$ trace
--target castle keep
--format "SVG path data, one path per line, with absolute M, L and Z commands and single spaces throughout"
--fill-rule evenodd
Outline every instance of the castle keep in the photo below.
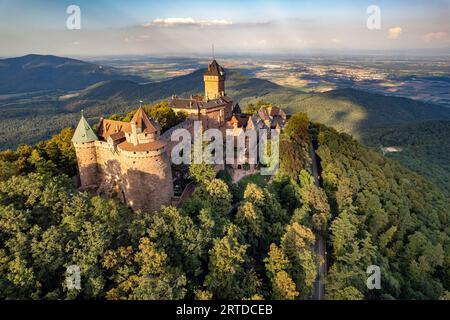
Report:
M 225 94 L 225 77 L 226 77 L 224 69 L 218 64 L 216 60 L 213 60 L 209 65 L 203 77 L 205 90 L 204 97 L 198 96 L 193 96 L 184 99 L 173 96 L 169 102 L 169 106 L 176 111 L 182 111 L 187 113 L 190 119 L 202 121 L 202 125 L 203 129 L 215 128 L 224 129 L 227 121 L 231 118 L 233 109 L 233 99 Z
M 101 118 L 95 133 L 82 114 L 72 140 L 77 156 L 79 175 L 81 185 L 80 189 L 92 191 L 104 196 L 117 198 L 128 205 L 134 210 L 140 209 L 149 212 L 159 210 L 161 206 L 171 204 L 173 196 L 173 180 L 170 160 L 168 151 L 171 147 L 170 137 L 166 134 L 161 137 L 161 128 L 159 124 L 148 117 L 143 109 L 139 108 L 130 122 L 125 122 L 106 119 Z M 168 105 L 176 111 L 183 111 L 188 113 L 188 118 L 182 126 L 189 126 L 195 120 L 202 121 L 204 129 L 212 128 L 225 129 L 226 123 L 232 117 L 233 100 L 225 94 L 225 70 L 213 59 L 204 75 L 205 97 L 195 96 L 185 99 L 180 99 L 174 96 Z

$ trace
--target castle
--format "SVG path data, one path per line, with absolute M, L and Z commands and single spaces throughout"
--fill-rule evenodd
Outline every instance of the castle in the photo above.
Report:
M 130 122 L 125 122 L 101 118 L 95 133 L 82 114 L 74 134 L 72 141 L 76 152 L 81 190 L 89 190 L 108 197 L 116 197 L 129 206 L 134 210 L 140 209 L 149 212 L 159 210 L 161 206 L 171 204 L 174 193 L 172 172 L 168 149 L 170 149 L 170 137 L 162 137 L 160 125 L 148 117 L 143 109 L 139 108 Z M 180 99 L 174 96 L 168 105 L 176 111 L 184 111 L 189 115 L 185 125 L 188 126 L 194 120 L 202 121 L 204 129 L 213 128 L 225 128 L 226 122 L 230 119 L 232 114 L 233 100 L 225 94 L 225 70 L 213 59 L 204 75 L 205 97 L 192 96 L 188 99 Z
M 148 212 L 159 210 L 162 205 L 172 204 L 174 195 L 173 180 L 170 157 L 171 149 L 176 142 L 172 142 L 170 138 L 171 132 L 178 126 L 192 131 L 193 121 L 201 121 L 204 129 L 214 128 L 222 130 L 232 129 L 233 135 L 237 136 L 246 130 L 282 129 L 287 117 L 281 109 L 273 107 L 268 109 L 262 108 L 252 115 L 242 113 L 238 104 L 234 104 L 232 98 L 225 94 L 225 70 L 213 59 L 204 75 L 204 97 L 194 96 L 187 98 L 180 98 L 173 96 L 168 105 L 176 112 L 182 111 L 188 114 L 188 119 L 177 126 L 170 129 L 161 135 L 161 125 L 149 118 L 141 107 L 137 110 L 130 122 L 126 122 L 100 118 L 96 133 L 82 115 L 72 139 L 77 158 L 80 183 L 80 189 L 96 192 L 107 197 L 115 197 L 135 210 L 139 209 Z M 231 165 L 236 169 L 241 169 L 240 165 Z
M 204 74 L 204 97 L 198 96 L 192 96 L 186 99 L 181 99 L 175 96 L 169 101 L 169 107 L 173 109 L 177 112 L 182 111 L 187 113 L 190 119 L 202 121 L 202 125 L 203 129 L 215 128 L 224 129 L 227 121 L 231 119 L 233 108 L 233 99 L 225 94 L 225 81 L 226 77 L 224 69 L 218 64 L 216 60 L 213 60 L 208 66 L 207 70 Z

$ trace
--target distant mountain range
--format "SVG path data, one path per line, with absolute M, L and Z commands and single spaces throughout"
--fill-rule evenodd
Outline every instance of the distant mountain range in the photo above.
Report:
M 229 70 L 227 74 L 226 89 L 227 93 L 240 103 L 241 107 L 245 107 L 249 103 L 255 103 L 261 99 L 284 108 L 288 113 L 303 112 L 307 113 L 312 121 L 319 122 L 333 127 L 338 130 L 353 134 L 358 137 L 360 131 L 366 127 L 433 120 L 450 120 L 450 109 L 442 106 L 410 99 L 390 96 L 353 89 L 338 89 L 323 93 L 307 93 L 281 86 L 267 80 L 247 77 L 234 70 Z M 150 83 L 141 85 L 131 81 L 114 80 L 98 83 L 80 91 L 79 95 L 70 99 L 66 102 L 64 109 L 70 111 L 76 111 L 81 108 L 89 109 L 105 103 L 112 106 L 119 104 L 136 105 L 137 101 L 153 102 L 169 98 L 173 95 L 186 96 L 203 93 L 203 70 L 198 70 L 192 73 L 161 82 Z M 108 111 L 113 113 L 120 111 L 112 108 Z
M 49 55 L 39 55 L 31 54 L 25 56 L 0 60 L 0 94 L 7 94 L 46 90 L 79 90 L 100 81 L 116 79 L 128 80 L 140 82 L 143 78 L 130 75 L 123 75 L 116 69 L 111 67 L 98 65 L 74 59 Z
M 141 84 L 131 81 L 115 80 L 100 82 L 80 91 L 78 95 L 69 100 L 66 105 L 66 110 L 74 110 L 73 106 L 83 105 L 88 106 L 101 102 L 125 102 L 129 104 L 137 103 L 140 100 L 147 102 L 153 102 L 163 99 L 167 99 L 174 95 L 187 97 L 192 94 L 203 94 L 204 87 L 203 82 L 203 74 L 206 69 L 199 69 L 189 74 L 177 77 L 166 81 Z M 242 75 L 236 71 L 232 70 L 227 73 L 226 89 L 227 93 L 237 101 L 243 98 L 258 95 L 262 95 L 273 92 L 299 92 L 290 90 L 269 81 L 261 79 L 247 77 Z
M 165 81 L 139 84 L 141 78 L 122 75 L 115 68 L 101 66 L 77 60 L 52 56 L 27 55 L 19 58 L 0 60 L 0 92 L 7 87 L 15 91 L 44 89 L 64 91 L 58 93 L 12 98 L 0 102 L 1 117 L 0 122 L 0 143 L 2 148 L 16 145 L 20 142 L 31 143 L 46 138 L 65 126 L 74 125 L 82 108 L 93 121 L 100 116 L 106 116 L 116 113 L 126 113 L 137 106 L 142 99 L 146 103 L 153 103 L 160 100 L 169 99 L 172 95 L 185 96 L 203 93 L 203 76 L 204 70 L 200 69 L 192 73 Z M 227 70 L 226 92 L 244 107 L 249 103 L 254 103 L 261 99 L 284 108 L 289 113 L 301 111 L 307 113 L 312 121 L 319 122 L 351 134 L 359 138 L 363 129 L 371 127 L 435 120 L 450 120 L 450 108 L 405 98 L 389 96 L 352 89 L 342 89 L 321 93 L 307 93 L 278 85 L 270 81 L 246 76 L 235 70 Z M 8 128 L 15 123 L 19 131 L 24 130 L 24 135 L 11 132 Z M 34 126 L 24 125 L 23 120 L 34 118 Z M 81 89 L 66 95 L 64 90 L 74 90 L 81 87 Z

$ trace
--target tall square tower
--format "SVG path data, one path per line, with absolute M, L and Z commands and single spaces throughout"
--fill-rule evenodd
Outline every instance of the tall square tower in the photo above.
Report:
M 208 66 L 207 70 L 204 74 L 205 96 L 205 101 L 217 99 L 225 95 L 225 72 L 223 68 L 218 64 L 216 60 L 213 60 Z

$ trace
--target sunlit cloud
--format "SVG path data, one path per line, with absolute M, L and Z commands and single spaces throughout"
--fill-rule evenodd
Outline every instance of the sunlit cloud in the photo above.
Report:
M 388 30 L 388 39 L 393 40 L 398 39 L 400 36 L 402 32 L 402 28 L 400 27 L 393 27 Z
M 432 32 L 425 34 L 423 37 L 424 41 L 429 43 L 430 42 L 450 42 L 450 38 L 448 33 L 446 32 Z
M 225 26 L 234 24 L 232 21 L 222 19 L 200 20 L 196 20 L 190 17 L 186 18 L 169 18 L 163 19 L 159 18 L 152 21 L 143 25 L 144 27 L 161 26 L 169 27 L 172 26 L 202 26 L 200 27 L 209 26 Z

